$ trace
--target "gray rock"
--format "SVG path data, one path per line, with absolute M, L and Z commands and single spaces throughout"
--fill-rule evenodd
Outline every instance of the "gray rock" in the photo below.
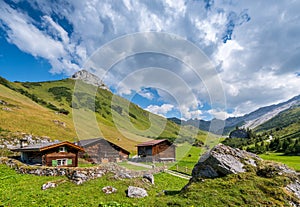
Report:
M 103 82 L 99 77 L 85 70 L 82 70 L 77 72 L 70 78 L 77 80 L 81 80 L 87 83 L 101 88 L 106 90 L 110 90 L 109 89 Z
M 73 176 L 75 180 L 76 179 L 78 178 L 83 180 L 87 179 L 87 175 L 83 173 L 78 172 L 76 171 Z
M 129 174 L 125 172 L 121 172 L 117 173 L 114 177 L 116 179 L 132 179 L 133 177 Z
M 3 107 L 5 108 L 2 108 L 2 110 L 7 111 L 12 111 L 12 109 L 7 107 Z
M 256 168 L 256 161 L 261 160 L 257 155 L 242 150 L 229 147 L 222 144 L 218 144 L 212 149 L 203 155 L 195 166 L 192 172 L 192 175 L 194 179 L 199 177 L 204 178 L 212 178 L 226 176 L 224 175 L 246 172 L 245 165 L 251 165 Z
M 105 194 L 110 194 L 118 192 L 117 191 L 117 189 L 111 186 L 105 186 L 107 187 L 103 187 L 102 190 Z
M 144 173 L 143 178 L 147 179 L 150 183 L 154 185 L 154 176 L 151 174 L 145 174 Z
M 148 196 L 147 191 L 145 189 L 137 187 L 131 186 L 129 186 L 127 192 L 127 196 L 133 198 L 142 198 Z
M 42 185 L 41 189 L 44 190 L 46 190 L 50 188 L 54 188 L 58 185 L 57 184 L 50 181 L 51 182 L 48 182 Z
M 7 105 L 8 103 L 6 101 L 2 100 L 0 100 L 0 104 L 3 105 Z
M 296 181 L 290 184 L 285 187 L 287 191 L 291 192 L 292 193 L 300 200 L 300 181 L 298 180 L 296 180 Z

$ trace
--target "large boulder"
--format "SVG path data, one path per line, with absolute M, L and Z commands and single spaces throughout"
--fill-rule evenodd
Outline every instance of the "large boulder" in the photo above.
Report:
M 127 192 L 127 196 L 133 198 L 142 198 L 148 196 L 147 191 L 145 189 L 137 187 L 131 186 L 129 186 Z
M 290 197 L 289 201 L 292 206 L 300 206 L 300 176 L 293 170 L 287 167 L 286 165 L 269 161 L 265 161 L 260 158 L 256 155 L 242 150 L 229 147 L 222 144 L 218 144 L 213 148 L 202 156 L 194 167 L 190 181 L 182 190 L 185 191 L 194 182 L 208 178 L 214 178 L 221 177 L 225 176 L 229 174 L 233 174 L 242 173 L 250 171 L 254 172 L 258 176 L 271 179 L 277 176 L 281 176 L 286 177 L 289 182 L 284 186 Z
M 194 167 L 192 174 L 193 179 L 202 178 L 213 178 L 225 176 L 229 174 L 233 174 L 245 172 L 249 169 L 245 166 L 251 166 L 256 167 L 258 162 L 262 160 L 258 156 L 252 153 L 247 152 L 243 150 L 232 148 L 228 146 L 222 144 L 218 144 L 213 148 L 202 156 L 198 162 Z

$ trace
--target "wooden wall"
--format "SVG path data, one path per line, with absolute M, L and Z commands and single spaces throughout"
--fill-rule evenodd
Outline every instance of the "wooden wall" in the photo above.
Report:
M 110 143 L 103 139 L 90 145 L 91 146 L 84 147 L 85 151 L 85 153 L 80 153 L 80 157 L 83 158 L 87 159 L 89 161 L 96 163 L 98 163 L 117 162 L 121 160 L 128 159 L 129 154 L 128 153 L 117 146 Z
M 44 155 L 40 152 L 21 152 L 21 158 L 22 162 L 30 164 L 42 164 L 42 155 Z
M 78 165 L 78 151 L 75 149 L 71 147 L 65 146 L 66 150 L 66 152 L 59 152 L 59 147 L 54 148 L 47 150 L 41 152 L 37 151 L 21 152 L 21 158 L 23 162 L 30 164 L 37 164 L 49 166 L 53 166 L 53 160 L 62 159 L 67 159 L 69 160 L 68 164 L 63 167 L 77 167 Z
M 138 155 L 142 156 L 143 157 L 152 157 L 152 160 L 155 161 L 160 161 L 161 158 L 173 159 L 174 161 L 176 158 L 175 146 L 170 143 L 170 142 L 166 140 L 153 146 L 139 146 L 138 149 Z M 149 153 L 149 148 L 152 148 L 152 154 Z M 146 155 L 145 153 L 146 151 Z

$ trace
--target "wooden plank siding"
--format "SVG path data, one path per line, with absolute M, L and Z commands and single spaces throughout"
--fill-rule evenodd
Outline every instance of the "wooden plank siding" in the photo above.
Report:
M 79 157 L 83 158 L 91 162 L 96 163 L 97 163 L 118 162 L 122 160 L 128 159 L 130 153 L 114 144 L 109 142 L 104 139 L 94 139 L 96 140 L 86 145 L 80 145 L 84 148 L 85 152 L 83 153 L 79 153 Z
M 172 143 L 167 140 L 157 140 L 147 143 L 143 143 L 139 145 L 137 145 L 138 149 L 138 155 L 146 160 L 158 161 L 167 160 L 175 160 L 176 155 L 175 152 L 175 147 Z
M 78 167 L 78 151 L 84 151 L 83 148 L 69 142 L 65 141 L 66 142 L 60 142 L 48 143 L 41 145 L 31 145 L 19 148 L 14 149 L 12 151 L 21 152 L 21 161 L 22 161 L 28 164 L 41 165 L 60 167 Z

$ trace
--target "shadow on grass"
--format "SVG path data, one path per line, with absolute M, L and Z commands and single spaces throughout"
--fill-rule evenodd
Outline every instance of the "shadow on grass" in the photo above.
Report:
M 180 194 L 181 191 L 177 190 L 177 191 L 172 190 L 174 191 L 170 190 L 166 190 L 165 189 L 164 194 L 168 196 L 172 196 Z

